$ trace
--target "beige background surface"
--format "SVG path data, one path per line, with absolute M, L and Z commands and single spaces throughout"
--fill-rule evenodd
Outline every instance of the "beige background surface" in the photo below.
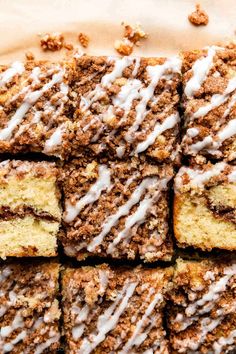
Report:
M 113 45 L 115 40 L 121 38 L 122 32 L 121 22 L 125 21 L 131 24 L 140 22 L 145 31 L 149 33 L 149 37 L 140 48 L 135 50 L 135 54 L 158 55 L 175 53 L 179 50 L 197 48 L 214 43 L 231 39 L 235 39 L 236 21 L 236 0 L 205 0 L 199 1 L 208 14 L 210 19 L 208 26 L 198 28 L 191 25 L 186 17 L 193 10 L 197 1 L 187 0 L 0 0 L 0 32 L 1 36 L 0 45 L 0 63 L 6 63 L 13 60 L 23 58 L 26 51 L 31 50 L 39 58 L 64 56 L 64 52 L 54 53 L 44 53 L 40 50 L 38 33 L 43 33 L 57 31 L 63 32 L 67 41 L 78 44 L 77 38 L 78 32 L 84 32 L 90 36 L 91 42 L 87 52 L 91 54 L 109 54 L 114 53 Z

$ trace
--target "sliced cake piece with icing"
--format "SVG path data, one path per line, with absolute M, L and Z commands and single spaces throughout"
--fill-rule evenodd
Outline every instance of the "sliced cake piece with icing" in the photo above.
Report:
M 104 353 L 118 353 L 122 354 L 135 353 L 144 353 L 149 354 L 153 353 L 168 354 L 168 343 L 163 325 L 163 308 L 165 304 L 165 296 L 170 288 L 170 279 L 172 275 L 172 268 L 161 269 L 127 268 L 120 268 L 112 269 L 106 265 L 102 265 L 95 267 L 86 267 L 74 269 L 69 268 L 64 271 L 62 277 L 63 307 L 64 318 L 63 318 L 66 341 L 66 353 L 75 354 Z
M 179 57 L 167 58 L 106 57 L 98 57 L 82 56 L 77 59 L 77 69 L 75 85 L 73 89 L 78 95 L 77 109 L 74 118 L 77 123 L 77 132 L 74 144 L 73 154 L 80 154 L 84 149 L 96 155 L 105 151 L 114 157 L 123 158 L 131 155 L 136 156 L 145 153 L 159 161 L 168 160 L 175 160 L 178 150 L 177 141 L 180 119 L 177 108 L 179 101 L 178 89 L 180 82 L 181 61 Z
M 197 157 L 200 162 L 200 156 L 204 156 L 212 159 L 225 159 L 229 161 L 235 160 L 236 156 L 236 49 L 230 49 L 213 46 L 200 51 L 187 52 L 183 53 L 183 102 L 185 119 L 184 124 L 185 128 L 185 132 L 182 143 L 183 151 L 185 155 Z
M 236 349 L 236 317 L 235 313 L 236 307 L 236 296 L 235 292 L 236 276 L 236 262 L 229 259 L 224 261 L 219 259 L 213 260 L 208 260 L 190 261 L 178 259 L 174 274 L 173 283 L 173 290 L 171 293 L 171 300 L 168 311 L 169 315 L 168 324 L 170 332 L 171 353 L 212 353 L 217 354 L 230 353 L 234 353 Z
M 69 135 L 72 129 L 70 120 L 71 116 L 70 85 L 73 78 L 74 68 L 73 62 L 50 63 L 48 62 L 37 62 L 32 60 L 24 63 L 16 62 L 9 66 L 0 66 L 0 152 L 8 152 L 12 153 L 25 152 L 42 152 L 49 155 L 55 155 L 60 157 L 68 152 Z
M 39 162 L 15 160 L 6 160 L 0 163 L 0 257 L 14 256 L 18 257 L 27 256 L 55 256 L 57 252 L 57 234 L 59 229 L 61 218 L 60 197 L 60 193 L 57 182 L 58 178 L 58 170 L 55 163 L 43 161 Z
M 177 174 L 175 180 L 174 220 L 174 228 L 175 236 L 180 247 L 192 246 L 200 248 L 204 250 L 210 250 L 214 248 L 219 248 L 229 250 L 236 250 L 236 167 L 223 162 L 192 167 L 182 167 Z
M 15 354 L 19 353 L 30 354 L 56 353 L 60 343 L 60 337 L 59 324 L 60 312 L 57 297 L 58 293 L 59 265 L 55 262 L 50 262 L 29 261 L 18 263 L 6 263 L 0 266 L 0 286 L 1 290 L 0 303 L 0 354 L 10 353 Z
M 118 258 L 135 259 L 142 259 L 147 262 L 160 259 L 170 260 L 172 252 L 172 243 L 169 235 L 168 224 L 169 209 L 168 204 L 168 195 L 169 183 L 173 175 L 173 170 L 171 166 L 164 165 L 161 167 L 136 158 L 125 161 L 116 160 L 114 161 L 104 158 L 98 161 L 82 158 L 73 160 L 64 166 L 63 186 L 65 199 L 64 212 L 64 221 L 66 228 L 66 233 L 61 235 L 61 239 L 66 255 L 74 256 L 78 259 L 83 259 L 90 255 Z

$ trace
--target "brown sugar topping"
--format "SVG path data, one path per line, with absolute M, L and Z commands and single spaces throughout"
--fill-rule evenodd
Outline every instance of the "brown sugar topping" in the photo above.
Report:
M 80 44 L 85 48 L 87 48 L 89 44 L 90 39 L 89 38 L 86 34 L 82 33 L 80 33 L 78 37 Z
M 48 51 L 57 51 L 62 49 L 64 42 L 64 37 L 61 33 L 57 33 L 49 34 L 48 33 L 41 37 L 40 43 L 43 50 Z
M 209 17 L 205 11 L 201 9 L 200 4 L 196 4 L 196 10 L 189 15 L 188 18 L 191 23 L 196 26 L 205 25 L 207 25 L 209 21 Z

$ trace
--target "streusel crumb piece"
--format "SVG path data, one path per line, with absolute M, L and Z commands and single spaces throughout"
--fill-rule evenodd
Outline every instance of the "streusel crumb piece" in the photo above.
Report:
M 46 51 L 57 51 L 62 49 L 64 42 L 64 36 L 60 33 L 54 33 L 50 34 L 48 33 L 41 37 L 41 41 L 40 41 L 42 49 Z
M 207 25 L 209 21 L 209 17 L 205 11 L 201 9 L 200 4 L 197 4 L 196 6 L 196 10 L 189 15 L 188 18 L 191 23 L 196 26 L 205 25 Z
M 116 40 L 114 46 L 117 52 L 122 55 L 129 55 L 133 52 L 133 48 L 135 44 L 137 47 L 140 43 L 138 42 L 142 39 L 143 39 L 147 38 L 147 34 L 144 31 L 139 24 L 133 26 L 126 24 L 122 23 L 123 26 L 124 24 L 124 37 L 120 40 Z
M 80 33 L 78 37 L 79 41 L 82 46 L 82 47 L 87 48 L 89 44 L 90 39 L 89 38 L 86 34 L 82 33 Z

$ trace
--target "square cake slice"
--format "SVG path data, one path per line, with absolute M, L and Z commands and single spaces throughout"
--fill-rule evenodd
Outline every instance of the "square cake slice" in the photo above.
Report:
M 96 267 L 86 267 L 74 269 L 69 268 L 64 271 L 62 277 L 63 307 L 63 318 L 66 343 L 66 353 L 75 354 L 104 353 L 118 353 L 122 354 L 131 353 L 152 353 L 169 354 L 168 343 L 163 325 L 163 310 L 165 303 L 165 295 L 170 289 L 170 278 L 173 272 L 171 268 L 161 269 L 127 268 L 120 268 L 112 269 L 106 265 L 101 265 Z
M 84 259 L 88 256 L 95 256 L 130 259 L 142 259 L 147 262 L 160 259 L 165 260 L 170 260 L 172 253 L 172 244 L 168 228 L 168 218 L 169 214 L 168 197 L 169 182 L 173 175 L 173 168 L 169 165 L 158 166 L 136 158 L 125 161 L 111 161 L 104 158 L 98 161 L 82 158 L 73 160 L 64 166 L 63 186 L 65 199 L 64 212 L 64 221 L 66 228 L 66 233 L 61 235 L 61 240 L 66 254 L 75 257 L 79 260 Z
M 206 250 L 217 248 L 228 250 L 236 250 L 236 166 L 231 166 L 224 162 L 219 162 L 213 165 L 209 163 L 205 165 L 192 167 L 182 167 L 177 174 L 175 180 L 174 219 L 174 230 L 175 236 L 180 247 L 192 246 Z
M 17 160 L 7 160 L 0 163 L 0 257 L 14 256 L 18 257 L 25 256 L 55 256 L 57 245 L 57 233 L 59 229 L 61 217 L 60 200 L 60 192 L 57 185 L 58 174 L 58 170 L 54 162 L 33 162 Z
M 185 119 L 184 123 L 185 127 L 185 132 L 182 143 L 183 151 L 185 155 L 192 156 L 199 161 L 204 157 L 212 159 L 224 159 L 230 161 L 236 160 L 236 47 L 232 49 L 213 46 L 200 51 L 187 52 L 183 53 L 183 102 Z
M 56 353 L 59 346 L 60 340 L 59 324 L 60 312 L 58 305 L 57 295 L 58 291 L 59 265 L 55 262 L 36 262 L 29 261 L 25 262 L 0 265 L 0 286 L 1 290 L 0 303 L 0 353 L 8 353 L 15 354 L 22 353 L 27 354 Z
M 229 259 L 225 261 L 217 259 L 215 260 L 192 260 L 190 261 L 178 259 L 174 273 L 173 284 L 173 289 L 171 293 L 171 301 L 169 307 L 169 320 L 168 320 L 170 335 L 171 353 L 193 353 L 206 354 L 211 353 L 218 354 L 235 353 L 236 349 L 236 296 L 235 292 L 236 278 L 236 262 Z
M 32 152 L 42 152 L 46 154 L 59 156 L 63 155 L 68 147 L 68 139 L 70 131 L 70 113 L 71 109 L 70 98 L 70 83 L 73 77 L 73 62 L 50 63 L 41 61 L 39 62 L 31 60 L 24 63 L 16 62 L 9 66 L 0 66 L 0 152 L 8 152 L 13 153 L 34 151 Z
M 179 101 L 178 89 L 180 82 L 181 61 L 179 57 L 167 58 L 101 57 L 82 56 L 77 59 L 76 70 L 77 70 L 74 90 L 78 96 L 77 108 L 75 112 L 75 120 L 77 124 L 76 142 L 74 142 L 74 155 L 85 149 L 96 155 L 105 151 L 111 155 L 119 158 L 138 155 L 144 153 L 159 161 L 168 160 L 175 160 L 178 149 L 177 144 L 180 120 L 177 108 Z

